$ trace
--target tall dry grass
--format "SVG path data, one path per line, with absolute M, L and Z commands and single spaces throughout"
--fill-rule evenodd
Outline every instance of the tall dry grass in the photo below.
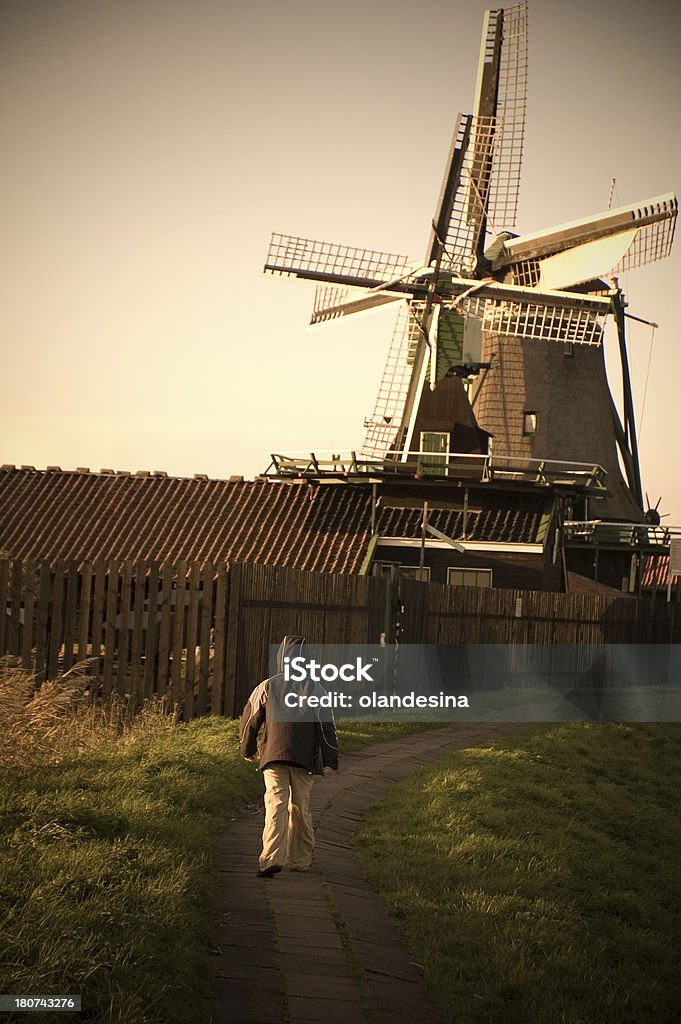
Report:
M 100 681 L 87 674 L 88 662 L 81 662 L 56 679 L 37 686 L 32 672 L 21 667 L 17 658 L 0 658 L 0 768 L 23 767 L 56 764 L 104 744 L 133 742 L 141 736 L 171 730 L 177 725 L 178 717 L 164 698 L 148 699 L 135 714 L 128 703 L 115 694 L 104 700 L 91 697 Z

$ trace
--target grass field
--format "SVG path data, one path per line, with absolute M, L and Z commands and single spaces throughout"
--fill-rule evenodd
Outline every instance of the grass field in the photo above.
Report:
M 431 992 L 451 1024 L 672 1024 L 681 1020 L 681 826 L 678 811 L 681 788 L 681 725 L 535 725 L 488 747 L 461 752 L 405 781 L 372 809 L 356 840 L 367 872 L 401 924 L 415 960 L 422 967 Z
M 60 1020 L 96 1021 L 100 1024 L 198 1024 L 207 1020 L 207 996 L 212 992 L 210 947 L 218 925 L 214 910 L 214 859 L 218 829 L 243 806 L 262 798 L 262 776 L 238 756 L 237 723 L 214 717 L 179 725 L 160 703 L 147 705 L 144 713 L 130 722 L 124 705 L 114 702 L 98 707 L 83 698 L 83 681 L 76 677 L 45 685 L 34 698 L 31 677 L 23 671 L 6 669 L 0 673 L 0 915 L 0 991 L 4 994 L 83 994 L 83 1011 L 79 1014 L 60 1013 Z M 378 739 L 392 739 L 413 727 L 347 723 L 339 732 L 342 753 Z M 27 1015 L 3 1016 L 3 1020 L 25 1022 Z

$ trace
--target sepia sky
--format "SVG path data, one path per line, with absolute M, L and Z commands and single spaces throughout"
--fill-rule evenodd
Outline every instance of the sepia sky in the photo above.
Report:
M 484 1 L 347 0 L 342 6 L 318 0 L 240 4 L 215 0 L 5 0 L 0 6 L 0 133 L 3 155 L 2 191 L 0 463 L 164 470 L 178 475 L 252 476 L 265 469 L 271 452 L 358 448 L 365 415 L 371 413 L 395 315 L 389 308 L 312 330 L 307 325 L 314 290 L 298 281 L 266 279 L 260 274 L 271 230 L 423 257 L 456 113 L 472 107 Z M 527 232 L 604 210 L 615 177 L 615 206 L 681 188 L 681 76 L 677 54 L 681 8 L 670 0 L 608 4 L 584 0 L 531 0 L 528 118 L 518 230 Z M 681 240 L 672 258 L 622 277 L 631 312 L 660 323 L 651 353 L 651 329 L 629 327 L 630 355 L 646 491 L 681 526 L 681 474 L 676 450 L 681 436 L 681 365 L 678 303 Z

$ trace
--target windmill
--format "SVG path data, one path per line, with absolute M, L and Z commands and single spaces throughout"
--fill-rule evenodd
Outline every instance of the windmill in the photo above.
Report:
M 493 438 L 495 456 L 597 462 L 607 470 L 610 495 L 601 514 L 611 518 L 643 520 L 643 500 L 625 336 L 626 305 L 616 275 L 668 255 L 672 246 L 678 203 L 670 193 L 528 235 L 515 234 L 525 122 L 527 78 L 527 4 L 523 2 L 485 14 L 473 113 L 458 115 L 424 259 L 416 262 L 405 256 L 274 233 L 264 271 L 316 282 L 312 325 L 392 302 L 400 306 L 373 415 L 365 421 L 366 433 L 362 453 L 366 458 L 407 460 L 413 450 L 449 452 L 457 430 L 429 429 L 445 420 L 468 428 L 468 451 L 481 443 L 479 427 Z M 619 414 L 607 383 L 603 351 L 604 326 L 611 315 L 617 327 L 622 371 L 623 415 Z

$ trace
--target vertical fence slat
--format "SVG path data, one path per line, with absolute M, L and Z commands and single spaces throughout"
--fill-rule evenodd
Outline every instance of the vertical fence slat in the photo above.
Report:
M 35 561 L 28 561 L 24 567 L 24 617 L 22 643 L 22 667 L 29 670 L 33 667 L 33 649 L 35 606 L 36 566 Z
M 47 646 L 50 610 L 51 582 L 50 568 L 47 562 L 42 562 L 40 568 L 38 608 L 36 619 L 36 644 L 35 677 L 37 682 L 42 682 L 47 676 Z
M 63 625 L 63 608 L 65 576 L 64 571 L 64 564 L 62 560 L 57 560 L 54 564 L 53 574 L 51 574 L 52 580 L 50 607 L 51 607 L 47 662 L 47 678 L 52 679 L 57 676 L 59 669 L 59 657 L 62 643 Z
M 0 562 L 0 655 L 7 653 L 6 643 L 7 629 L 8 586 L 10 574 L 10 561 L 3 558 Z
M 80 600 L 78 619 L 78 638 L 77 657 L 80 662 L 88 657 L 88 640 L 90 632 L 90 616 L 92 608 L 92 582 L 93 568 L 91 563 L 87 562 L 81 566 L 81 577 Z
M 132 564 L 126 560 L 123 564 L 121 574 L 121 592 L 120 611 L 118 631 L 118 658 L 116 678 L 116 691 L 122 696 L 129 692 L 128 681 L 128 671 L 131 629 L 130 624 L 131 596 L 132 584 Z
M 146 595 L 146 564 L 139 559 L 135 564 L 134 570 L 132 595 L 134 599 L 132 640 L 131 645 L 131 668 L 130 689 L 132 706 L 136 708 L 141 704 L 144 698 L 143 690 L 144 670 L 143 660 Z
M 92 673 L 100 681 L 103 674 L 103 663 L 101 658 L 102 648 L 102 635 L 107 572 L 105 561 L 99 560 L 94 564 L 94 591 L 92 604 L 91 655 L 96 659 L 93 663 Z
M 185 627 L 185 600 L 187 576 L 187 561 L 179 561 L 176 567 L 176 578 L 175 601 L 172 634 L 172 662 L 171 671 L 172 699 L 174 704 L 179 704 L 183 699 L 182 670 Z
M 106 608 L 104 628 L 104 641 L 105 645 L 103 669 L 102 695 L 106 698 L 110 696 L 113 687 L 114 671 L 114 666 L 116 662 L 116 652 L 118 599 L 119 571 L 118 561 L 109 561 L 107 567 L 107 579 Z
M 196 712 L 200 717 L 206 714 L 208 702 L 208 686 L 210 666 L 211 638 L 211 627 L 213 610 L 214 571 L 212 563 L 206 563 L 203 568 L 202 575 L 203 584 L 201 614 L 198 643 L 200 651 L 199 658 L 199 673 L 197 695 Z
M 7 646 L 10 654 L 21 655 L 21 614 L 23 579 L 23 566 L 20 560 L 14 560 L 12 567 L 10 590 L 10 618 L 8 626 L 8 639 Z
M 232 714 L 224 708 L 225 657 L 227 618 L 228 580 L 227 570 L 224 564 L 217 567 L 216 593 L 214 623 L 214 641 L 213 674 L 211 697 L 211 712 L 213 715 Z M 233 565 L 230 569 L 230 576 L 233 571 Z
M 161 607 L 161 616 L 159 630 L 159 648 L 157 678 L 157 692 L 164 696 L 168 696 L 168 680 L 172 610 L 171 605 L 173 589 L 172 585 L 173 577 L 173 567 L 168 563 L 164 563 L 162 571 Z
M 185 683 L 184 692 L 184 720 L 189 721 L 194 716 L 196 661 L 196 651 L 201 599 L 200 581 L 201 577 L 199 563 L 192 563 L 189 577 L 190 584 L 189 593 L 189 605 L 187 623 Z
M 157 659 L 159 648 L 159 622 L 157 622 L 159 605 L 159 568 L 158 563 L 152 563 L 149 570 L 147 618 L 145 650 L 144 656 L 143 696 L 146 700 L 154 695 L 157 676 Z
M 218 659 L 218 623 L 216 617 L 216 650 L 215 665 L 222 667 L 224 658 L 224 674 L 220 705 L 223 713 L 228 716 L 235 716 L 237 713 L 234 706 L 237 687 L 238 649 L 241 620 L 241 607 L 243 568 L 240 564 L 232 564 L 230 568 L 229 589 L 226 605 L 226 617 L 221 632 L 224 637 L 224 646 L 220 651 L 220 655 Z M 262 637 L 263 644 L 267 642 L 267 637 Z
M 65 567 L 66 583 L 66 592 L 64 616 L 64 645 L 63 668 L 65 672 L 74 664 L 74 647 L 77 641 L 78 634 L 76 614 L 79 577 L 77 565 L 73 562 L 68 562 Z

